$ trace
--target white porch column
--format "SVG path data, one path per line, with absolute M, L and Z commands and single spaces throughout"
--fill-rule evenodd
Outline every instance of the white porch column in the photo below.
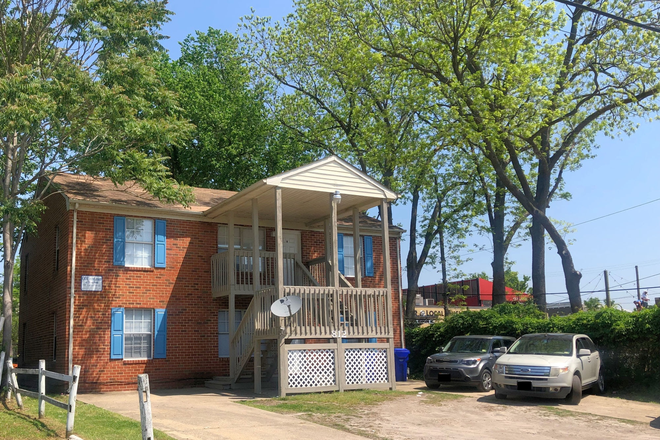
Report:
M 229 307 L 228 316 L 230 355 L 230 377 L 234 378 L 236 373 L 236 353 L 233 344 L 233 340 L 235 333 L 236 324 L 235 321 L 235 288 L 234 290 L 236 272 L 235 261 L 235 256 L 234 217 L 234 213 L 230 212 L 228 215 L 228 262 L 227 266 L 229 274 Z
M 391 274 L 389 240 L 389 229 L 388 206 L 387 200 L 385 198 L 381 203 L 382 237 L 382 244 L 383 264 L 385 287 L 387 290 L 387 299 L 390 310 L 392 309 Z M 391 390 L 396 390 L 396 381 L 394 355 L 393 317 L 390 312 L 386 318 L 388 327 L 390 329 L 388 359 L 388 373 Z
M 260 290 L 260 270 L 259 229 L 258 206 L 258 201 L 255 197 L 252 201 L 252 227 L 253 237 L 252 278 L 253 290 L 255 294 Z M 254 343 L 254 392 L 257 394 L 261 394 L 262 390 L 261 377 L 261 341 L 255 338 Z
M 284 297 L 283 286 L 283 259 L 282 202 L 282 191 L 280 187 L 276 187 L 274 191 L 275 199 L 275 213 L 276 257 L 275 286 L 279 298 Z M 286 394 L 286 388 L 288 381 L 288 361 L 286 356 L 284 326 L 284 318 L 278 318 L 279 325 L 278 348 L 278 395 L 283 398 Z
M 362 262 L 362 255 L 363 251 L 362 249 L 360 236 L 359 217 L 359 212 L 357 208 L 353 208 L 353 242 L 354 248 L 355 270 L 355 288 L 361 288 Z
M 330 194 L 331 216 L 331 223 L 332 261 L 333 299 L 335 323 L 335 327 L 337 331 L 337 339 L 336 337 L 337 351 L 335 369 L 337 377 L 338 391 L 343 392 L 346 384 L 345 365 L 345 356 L 341 334 L 344 327 L 341 321 L 342 312 L 340 304 L 339 285 L 338 247 L 337 214 L 340 197 L 335 197 L 339 194 Z
M 283 296 L 283 240 L 282 213 L 282 191 L 280 187 L 275 187 L 275 220 L 276 226 L 275 230 L 276 238 L 276 259 L 275 282 L 279 298 Z
M 332 244 L 332 252 L 331 256 L 332 272 L 332 286 L 336 288 L 339 287 L 339 280 L 338 257 L 338 243 L 337 220 L 337 203 L 334 198 L 334 194 L 330 194 L 330 198 L 331 216 L 330 220 L 331 226 L 330 228 L 331 232 L 331 236 L 330 241 Z

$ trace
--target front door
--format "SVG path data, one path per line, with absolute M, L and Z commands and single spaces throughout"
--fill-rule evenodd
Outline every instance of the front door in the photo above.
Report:
M 284 258 L 283 262 L 284 272 L 284 285 L 289 286 L 295 285 L 296 261 L 300 259 L 300 251 L 301 239 L 300 231 L 295 231 L 285 230 L 283 233 L 283 248 Z

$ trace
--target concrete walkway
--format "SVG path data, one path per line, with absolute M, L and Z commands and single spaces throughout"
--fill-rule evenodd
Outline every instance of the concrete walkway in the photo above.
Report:
M 162 390 L 152 391 L 151 395 L 153 426 L 177 439 L 185 440 L 250 439 L 288 440 L 333 439 L 365 440 L 361 437 L 305 421 L 290 415 L 281 415 L 238 404 L 237 401 L 251 399 L 256 397 L 251 391 L 241 390 L 216 391 L 205 388 L 191 388 L 189 389 Z M 140 417 L 137 391 L 77 395 L 79 401 L 97 406 L 139 421 Z M 276 392 L 264 389 L 265 393 L 261 397 L 274 397 Z

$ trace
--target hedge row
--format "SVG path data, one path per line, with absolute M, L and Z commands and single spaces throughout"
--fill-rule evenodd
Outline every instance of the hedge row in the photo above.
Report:
M 548 318 L 532 304 L 502 304 L 487 310 L 463 312 L 451 315 L 446 320 L 424 328 L 407 328 L 406 333 L 406 346 L 410 351 L 409 367 L 412 375 L 421 375 L 426 357 L 439 351 L 452 337 L 460 335 L 497 335 L 517 337 L 530 333 L 580 333 L 589 335 L 599 348 L 604 366 L 604 373 L 609 386 L 616 388 L 632 384 L 657 385 L 660 381 L 660 308 L 655 307 L 632 313 L 609 308 L 588 312 L 581 312 L 567 316 Z

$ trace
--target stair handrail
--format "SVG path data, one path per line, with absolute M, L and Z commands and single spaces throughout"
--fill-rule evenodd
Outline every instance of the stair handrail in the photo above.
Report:
M 252 354 L 254 346 L 255 312 L 255 300 L 253 299 L 245 312 L 244 316 L 236 330 L 230 343 L 234 349 L 235 357 L 230 360 L 234 368 L 230 369 L 235 373 L 231 380 L 236 380 L 240 375 L 243 368 Z
M 311 283 L 314 286 L 321 286 L 318 282 L 307 268 L 300 260 L 296 259 L 296 264 L 297 266 L 307 278 Z

